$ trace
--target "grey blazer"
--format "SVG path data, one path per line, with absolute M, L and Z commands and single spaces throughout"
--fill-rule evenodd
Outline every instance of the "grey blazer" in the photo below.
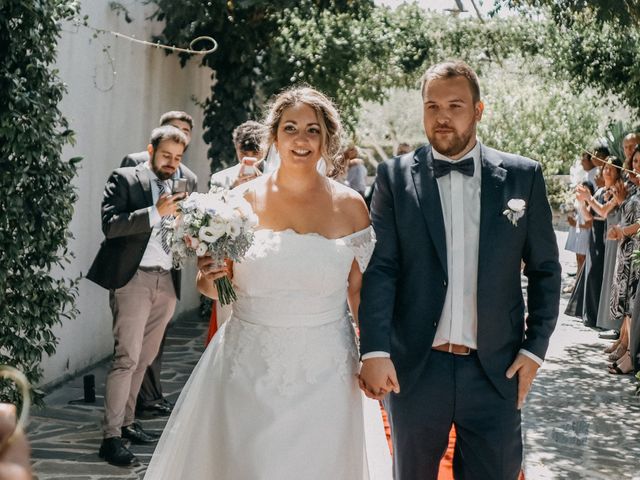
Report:
M 148 207 L 153 206 L 150 171 L 140 163 L 137 167 L 118 168 L 110 176 L 106 184 L 101 208 L 102 226 L 105 238 L 87 275 L 88 279 L 107 289 L 114 289 L 122 287 L 133 277 L 145 252 L 152 230 L 149 220 Z M 193 193 L 197 188 L 197 177 L 185 167 L 182 171 L 182 176 L 186 178 L 188 191 Z M 180 270 L 173 269 L 171 273 L 177 297 L 180 298 Z

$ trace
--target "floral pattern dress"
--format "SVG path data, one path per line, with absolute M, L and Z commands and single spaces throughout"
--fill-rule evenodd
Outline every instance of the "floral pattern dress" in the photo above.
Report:
M 611 309 L 611 319 L 617 322 L 621 322 L 625 316 L 630 316 L 634 297 L 640 276 L 640 271 L 637 266 L 633 265 L 632 259 L 634 250 L 640 249 L 640 239 L 634 235 L 625 238 L 619 242 L 616 261 L 616 268 L 611 291 L 610 303 Z M 628 194 L 625 200 L 620 207 L 621 218 L 620 225 L 625 226 L 638 222 L 640 218 L 640 193 L 637 186 L 627 183 Z

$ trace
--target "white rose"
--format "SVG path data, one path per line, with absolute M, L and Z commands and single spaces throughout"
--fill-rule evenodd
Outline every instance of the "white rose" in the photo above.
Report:
M 199 229 L 198 236 L 201 241 L 208 243 L 212 243 L 216 241 L 225 233 L 224 228 L 221 232 L 219 228 L 216 228 L 208 226 L 204 226 Z
M 242 226 L 241 222 L 237 219 L 233 221 L 232 221 L 227 224 L 226 232 L 230 237 L 235 238 L 240 234 L 242 230 Z
M 205 243 L 201 243 L 197 246 L 196 251 L 196 255 L 198 256 L 202 256 L 208 251 L 207 246 Z
M 508 201 L 507 205 L 510 210 L 517 213 L 521 212 L 525 209 L 526 203 L 523 199 L 512 199 Z

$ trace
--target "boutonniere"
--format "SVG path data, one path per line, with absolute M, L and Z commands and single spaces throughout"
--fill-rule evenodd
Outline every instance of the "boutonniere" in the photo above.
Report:
M 507 204 L 507 209 L 503 213 L 512 224 L 516 227 L 520 218 L 524 215 L 526 207 L 526 202 L 521 199 L 510 199 Z

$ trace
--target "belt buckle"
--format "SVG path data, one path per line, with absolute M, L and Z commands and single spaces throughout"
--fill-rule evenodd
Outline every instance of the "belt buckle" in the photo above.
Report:
M 470 347 L 466 346 L 467 351 L 464 353 L 459 353 L 456 355 L 465 356 L 469 356 L 471 353 L 472 349 Z
M 454 352 L 453 350 L 454 344 L 449 343 L 449 345 L 448 352 L 455 355 L 464 356 L 469 356 L 471 353 L 471 348 L 467 346 L 462 346 L 465 347 L 467 349 L 466 352 L 462 353 L 463 352 Z

